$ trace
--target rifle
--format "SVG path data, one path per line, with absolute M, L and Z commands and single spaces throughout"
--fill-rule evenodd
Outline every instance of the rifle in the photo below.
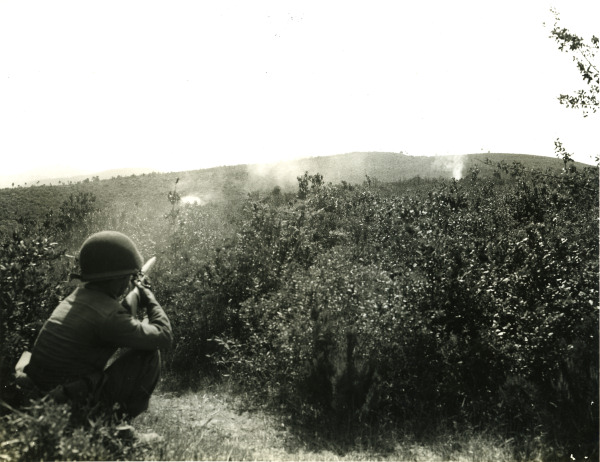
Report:
M 139 288 L 136 286 L 125 296 L 124 304 L 129 307 L 130 312 L 133 317 L 136 317 L 138 307 L 141 297 Z M 143 285 L 146 280 L 146 275 L 152 268 L 156 262 L 156 257 L 152 257 L 143 265 L 138 275 L 137 281 Z

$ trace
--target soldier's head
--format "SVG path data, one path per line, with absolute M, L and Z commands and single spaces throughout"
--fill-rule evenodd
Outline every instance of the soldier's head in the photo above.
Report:
M 143 260 L 136 246 L 130 238 L 120 232 L 112 231 L 102 231 L 89 236 L 80 248 L 79 259 L 81 270 L 80 279 L 88 286 L 97 288 L 116 298 L 123 294 L 129 286 L 132 275 L 136 274 L 142 268 Z

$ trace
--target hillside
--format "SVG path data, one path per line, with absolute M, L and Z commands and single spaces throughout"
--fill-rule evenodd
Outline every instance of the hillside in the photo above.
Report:
M 576 460 L 598 459 L 598 167 L 563 170 L 560 160 L 504 155 L 493 156 L 505 165 L 488 166 L 482 154 L 450 159 L 411 158 L 393 153 L 358 153 L 270 166 L 238 166 L 165 174 L 147 174 L 103 180 L 96 178 L 67 186 L 16 188 L 0 191 L 6 233 L 0 234 L 0 375 L 4 425 L 0 425 L 0 439 L 10 460 L 328 460 Z M 29 350 L 53 308 L 77 285 L 69 276 L 80 271 L 76 253 L 87 236 L 101 229 L 121 230 L 137 244 L 142 255 L 158 257 L 151 276 L 155 295 L 167 313 L 173 330 L 173 346 L 161 353 L 164 381 L 152 399 L 151 410 L 133 423 L 135 430 L 164 439 L 145 449 L 126 435 L 112 414 L 93 421 L 86 408 L 73 432 L 66 431 L 69 411 L 48 400 L 29 408 L 14 381 L 14 366 L 23 350 Z M 206 206 L 185 206 L 186 199 L 198 201 Z M 20 215 L 27 218 L 11 233 Z M 447 180 L 453 172 L 463 180 Z
M 336 183 L 343 181 L 354 184 L 363 182 L 366 175 L 383 182 L 393 182 L 417 177 L 426 178 L 461 178 L 467 174 L 470 168 L 478 167 L 481 171 L 481 176 L 487 176 L 492 174 L 494 168 L 484 163 L 487 158 L 495 162 L 521 162 L 526 168 L 559 169 L 563 166 L 559 159 L 540 156 L 516 154 L 469 154 L 458 156 L 411 156 L 400 153 L 368 152 L 357 152 L 332 156 L 314 157 L 272 164 L 248 166 L 250 177 L 254 174 L 281 186 L 296 185 L 296 176 L 306 171 L 313 173 L 317 172 L 323 175 L 326 181 Z
M 99 172 L 85 171 L 74 167 L 60 166 L 53 167 L 37 168 L 20 174 L 14 175 L 4 175 L 0 174 L 0 188 L 5 188 L 19 186 L 31 186 L 56 185 L 74 183 L 92 179 L 96 177 L 101 180 L 113 178 L 114 177 L 136 175 L 147 173 L 151 173 L 153 170 L 149 168 L 131 168 L 113 169 Z
M 72 194 L 86 191 L 95 195 L 100 206 L 118 203 L 155 207 L 160 206 L 168 207 L 167 193 L 175 187 L 175 182 L 178 177 L 177 191 L 182 197 L 202 204 L 239 199 L 254 191 L 269 191 L 278 186 L 285 190 L 296 190 L 298 177 L 307 171 L 312 174 L 320 173 L 326 181 L 336 184 L 343 181 L 353 184 L 361 184 L 367 177 L 384 182 L 400 181 L 416 177 L 427 178 L 461 178 L 472 168 L 478 168 L 482 177 L 491 175 L 494 168 L 484 163 L 486 159 L 510 164 L 514 161 L 522 163 L 526 168 L 560 169 L 563 162 L 554 158 L 529 155 L 505 154 L 475 154 L 460 156 L 415 157 L 397 153 L 367 152 L 308 158 L 271 164 L 262 164 L 227 166 L 182 172 L 160 173 L 147 173 L 103 179 L 98 175 L 85 178 L 64 179 L 62 185 L 41 185 L 0 189 L 0 233 L 9 231 L 17 218 L 41 217 L 51 209 L 55 210 Z

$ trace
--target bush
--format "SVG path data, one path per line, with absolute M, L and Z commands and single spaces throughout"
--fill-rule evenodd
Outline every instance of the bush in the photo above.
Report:
M 119 428 L 120 422 L 115 421 L 107 414 L 98 415 L 90 409 L 73 412 L 69 404 L 57 404 L 51 400 L 35 400 L 20 411 L 15 410 L 1 417 L 0 434 L 3 455 L 9 460 L 35 461 L 44 460 L 143 460 L 148 448 L 136 444 L 132 439 L 122 437 Z
M 368 184 L 351 189 L 321 184 L 309 189 L 310 176 L 299 177 L 299 201 L 286 205 L 252 204 L 235 243 L 227 250 L 227 271 L 219 271 L 232 327 L 218 342 L 223 348 L 221 361 L 232 366 L 241 379 L 300 412 L 339 419 L 388 418 L 411 425 L 445 420 L 481 425 L 497 424 L 510 435 L 545 434 L 549 442 L 565 444 L 586 454 L 597 451 L 597 435 L 598 326 L 598 188 L 590 180 L 595 170 L 554 175 L 513 166 L 510 176 L 479 180 L 475 174 L 462 181 L 441 181 L 431 189 L 405 196 Z
M 74 263 L 65 259 L 66 245 L 77 226 L 93 213 L 95 198 L 88 194 L 71 195 L 63 204 L 58 214 L 48 213 L 43 221 L 22 220 L 10 236 L 5 236 L 0 243 L 0 380 L 3 384 L 2 395 L 10 400 L 14 393 L 12 377 L 15 365 L 23 351 L 31 349 L 41 327 L 59 301 L 71 287 L 68 283 L 68 274 Z
M 22 352 L 31 348 L 39 330 L 57 303 L 61 292 L 60 285 L 66 278 L 67 267 L 62 259 L 64 252 L 57 244 L 39 236 L 22 236 L 15 232 L 10 241 L 3 242 L 0 255 L 0 301 L 2 305 L 0 323 L 0 377 L 5 393 L 11 380 L 15 365 Z
M 301 419 L 339 424 L 351 422 L 391 422 L 417 432 L 440 424 L 494 427 L 516 441 L 544 441 L 546 447 L 567 448 L 575 457 L 597 455 L 598 411 L 598 199 L 597 168 L 555 173 L 527 170 L 521 165 L 498 165 L 494 176 L 482 179 L 475 170 L 464 180 L 412 181 L 386 185 L 370 179 L 358 186 L 324 184 L 321 175 L 301 175 L 296 197 L 273 191 L 269 195 L 252 194 L 240 208 L 229 203 L 203 207 L 181 206 L 168 217 L 152 217 L 152 212 L 121 205 L 99 212 L 86 212 L 82 223 L 61 234 L 71 240 L 63 248 L 52 232 L 27 231 L 3 242 L 1 301 L 11 305 L 1 326 L 19 334 L 1 345 L 8 357 L 31 342 L 40 312 L 50 309 L 65 286 L 58 283 L 67 271 L 59 256 L 92 232 L 110 227 L 133 236 L 145 255 L 159 256 L 153 276 L 156 294 L 169 313 L 175 333 L 175 348 L 165 356 L 167 370 L 178 377 L 221 372 L 228 373 Z

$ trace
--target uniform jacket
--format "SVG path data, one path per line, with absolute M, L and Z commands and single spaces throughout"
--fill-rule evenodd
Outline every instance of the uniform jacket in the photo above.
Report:
M 49 390 L 60 384 L 102 371 L 108 360 L 119 347 L 128 347 L 141 350 L 163 349 L 169 347 L 172 341 L 172 330 L 169 320 L 161 306 L 152 297 L 147 308 L 148 319 L 142 322 L 135 318 L 116 300 L 101 292 L 81 287 L 77 289 L 59 304 L 42 328 L 34 345 L 30 363 L 25 370 L 40 389 Z

